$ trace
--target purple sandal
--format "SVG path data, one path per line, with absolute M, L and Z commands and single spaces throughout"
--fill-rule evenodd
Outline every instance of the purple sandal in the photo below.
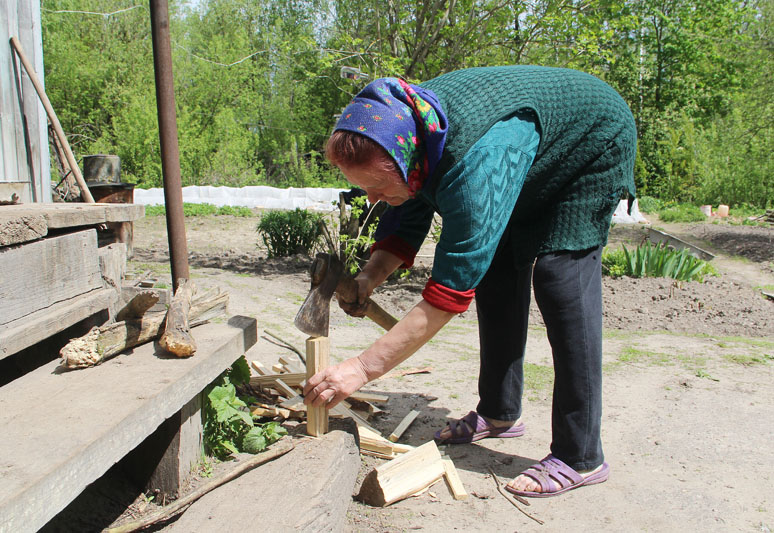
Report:
M 458 420 L 450 420 L 448 424 L 451 431 L 451 437 L 444 439 L 440 436 L 441 431 L 435 432 L 435 439 L 443 444 L 454 444 L 474 442 L 489 437 L 505 438 L 522 436 L 525 431 L 525 427 L 523 423 L 505 427 L 497 427 L 492 425 L 475 411 L 471 411 L 464 417 Z
M 601 468 L 597 471 L 584 478 L 576 471 L 550 454 L 538 463 L 530 467 L 519 475 L 527 475 L 541 485 L 541 492 L 515 490 L 506 484 L 505 489 L 514 494 L 525 497 L 549 497 L 558 495 L 579 487 L 601 483 L 608 479 L 610 471 L 608 463 L 604 462 Z

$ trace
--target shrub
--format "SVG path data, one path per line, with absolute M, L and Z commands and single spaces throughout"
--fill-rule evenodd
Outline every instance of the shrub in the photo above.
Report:
M 220 216 L 221 215 L 227 215 L 239 217 L 252 217 L 256 215 L 253 210 L 247 207 L 239 206 L 223 206 L 218 209 L 216 214 Z
M 268 250 L 268 258 L 284 257 L 299 253 L 309 254 L 318 243 L 321 236 L 320 224 L 323 218 L 320 214 L 312 213 L 298 208 L 293 211 L 270 211 L 263 216 L 257 228 Z

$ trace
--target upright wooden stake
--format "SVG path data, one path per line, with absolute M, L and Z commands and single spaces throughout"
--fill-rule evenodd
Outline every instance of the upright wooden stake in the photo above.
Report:
M 328 366 L 329 358 L 329 341 L 328 337 L 309 337 L 306 341 L 306 373 L 307 379 Z M 317 407 L 307 406 L 307 433 L 312 436 L 320 436 L 328 432 L 328 412 L 325 406 Z

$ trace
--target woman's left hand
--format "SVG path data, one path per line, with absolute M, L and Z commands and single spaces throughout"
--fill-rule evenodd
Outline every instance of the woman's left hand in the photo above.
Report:
M 317 407 L 324 406 L 332 408 L 368 382 L 367 375 L 359 358 L 355 357 L 346 360 L 337 365 L 326 368 L 308 379 L 303 391 L 305 404 Z

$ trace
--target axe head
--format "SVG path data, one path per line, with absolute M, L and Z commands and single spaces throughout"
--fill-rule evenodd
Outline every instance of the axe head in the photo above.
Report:
M 311 279 L 311 289 L 295 318 L 294 323 L 299 330 L 311 336 L 328 336 L 330 307 L 330 301 L 344 271 L 344 266 L 336 256 L 325 253 L 318 253 L 310 269 Z

